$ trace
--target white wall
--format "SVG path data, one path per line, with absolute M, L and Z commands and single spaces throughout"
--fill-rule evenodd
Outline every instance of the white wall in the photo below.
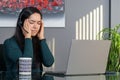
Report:
M 120 24 L 120 9 L 119 11 L 120 7 L 120 0 L 111 0 L 111 26 L 112 28 L 118 24 Z

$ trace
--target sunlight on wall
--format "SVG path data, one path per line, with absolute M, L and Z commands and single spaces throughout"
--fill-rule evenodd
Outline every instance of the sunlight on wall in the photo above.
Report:
M 48 41 L 47 42 L 49 48 L 52 53 L 52 54 L 54 57 L 55 60 L 55 38 L 52 38 L 52 40 Z M 55 61 L 54 64 L 50 67 L 45 67 L 44 65 L 43 70 L 45 71 L 49 71 L 50 69 L 50 71 L 55 69 Z
M 78 20 L 76 22 L 76 26 L 75 24 L 76 28 L 75 31 L 76 29 L 76 38 L 75 36 L 76 40 L 99 40 L 99 38 L 97 38 L 97 35 L 99 32 L 100 31 L 103 29 L 103 5 L 101 5 L 95 9 L 84 16 Z M 102 37 L 102 34 L 101 35 Z

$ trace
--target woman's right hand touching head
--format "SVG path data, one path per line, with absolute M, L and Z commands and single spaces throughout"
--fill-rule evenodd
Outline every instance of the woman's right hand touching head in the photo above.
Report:
M 27 18 L 24 22 L 22 29 L 23 34 L 25 37 L 26 38 L 31 38 L 31 32 L 30 25 L 28 21 L 28 20 Z

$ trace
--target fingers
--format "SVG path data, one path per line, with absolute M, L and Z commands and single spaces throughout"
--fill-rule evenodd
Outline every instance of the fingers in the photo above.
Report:
M 26 29 L 25 30 L 23 26 L 22 29 L 22 30 L 26 32 L 27 33 L 29 33 Z
M 38 34 L 38 38 L 40 39 L 44 39 L 44 23 L 42 19 L 41 23 L 40 30 Z
M 44 27 L 44 23 L 42 19 L 41 24 L 41 26 Z
M 30 26 L 28 22 L 28 19 L 26 19 L 24 23 L 24 24 L 23 28 L 26 32 L 31 33 Z
M 41 24 L 41 28 L 40 28 L 43 33 L 44 30 L 44 23 L 42 19 Z
M 44 29 L 44 24 L 43 19 L 41 22 L 40 31 Z
M 22 29 L 23 33 L 26 38 L 30 38 L 31 36 L 31 32 L 30 27 L 28 21 L 28 20 L 27 18 L 24 22 Z
M 24 22 L 23 29 L 27 31 L 28 33 L 28 27 L 27 18 Z

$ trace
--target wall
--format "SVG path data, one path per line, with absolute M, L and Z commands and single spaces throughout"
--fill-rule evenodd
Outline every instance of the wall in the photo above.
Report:
M 57 70 L 64 70 L 66 69 L 67 59 L 68 61 L 69 52 L 72 38 L 73 39 L 75 39 L 76 34 L 75 32 L 75 28 L 76 20 L 80 20 L 78 19 L 81 18 L 94 9 L 100 6 L 101 5 L 103 5 L 103 26 L 108 26 L 109 22 L 108 19 L 109 21 L 109 7 L 108 9 L 109 5 L 109 0 L 65 0 L 65 19 L 66 17 L 65 22 L 66 24 L 65 28 L 45 28 L 45 35 L 48 41 L 51 41 L 53 37 L 54 39 L 55 37 L 55 62 L 56 66 L 55 64 Z M 14 33 L 14 28 L 0 28 L 0 43 L 3 43 L 4 40 L 9 37 Z M 7 25 L 7 22 L 6 23 Z
M 119 11 L 120 5 L 120 0 L 111 0 L 111 26 L 112 28 L 118 24 L 120 24 L 120 9 Z

